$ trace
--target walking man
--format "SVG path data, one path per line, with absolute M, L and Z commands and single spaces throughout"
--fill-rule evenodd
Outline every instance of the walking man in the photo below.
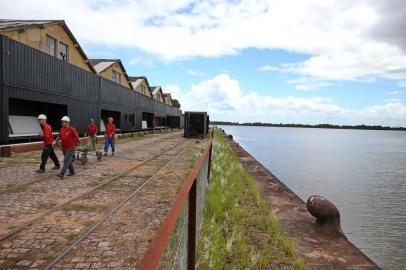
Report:
M 110 117 L 106 120 L 108 120 L 108 123 L 106 127 L 105 136 L 104 152 L 104 156 L 107 156 L 108 151 L 110 144 L 111 146 L 112 152 L 112 156 L 114 156 L 115 150 L 115 130 L 116 128 L 113 122 L 113 118 L 111 117 Z
M 62 127 L 60 130 L 59 135 L 57 139 L 57 142 L 61 141 L 61 148 L 63 152 L 64 156 L 63 167 L 59 174 L 57 176 L 62 179 L 63 179 L 66 172 L 69 168 L 69 172 L 68 176 L 71 176 L 75 174 L 75 171 L 73 165 L 76 142 L 79 137 L 77 132 L 70 124 L 70 118 L 67 116 L 65 116 L 61 119 Z
M 41 156 L 41 161 L 40 168 L 34 172 L 40 173 L 44 173 L 45 171 L 45 166 L 48 160 L 48 158 L 51 158 L 55 166 L 51 169 L 55 170 L 59 170 L 60 166 L 59 160 L 58 159 L 54 151 L 53 146 L 53 140 L 52 127 L 48 124 L 46 123 L 47 117 L 43 114 L 42 114 L 38 116 L 38 120 L 41 126 L 42 130 L 40 134 L 43 138 L 43 144 L 44 144 Z
M 92 147 L 94 150 L 96 147 L 96 137 L 98 130 L 98 129 L 95 123 L 94 124 L 94 119 L 90 119 L 90 123 L 87 126 L 87 131 L 89 143 Z

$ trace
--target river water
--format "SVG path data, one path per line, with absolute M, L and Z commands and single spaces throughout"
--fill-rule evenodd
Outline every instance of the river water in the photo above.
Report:
M 406 132 L 396 131 L 375 131 L 265 127 L 221 126 L 228 134 L 232 134 L 235 140 L 305 201 L 310 196 L 314 194 L 322 195 L 332 201 L 340 211 L 342 228 L 349 239 L 381 267 L 386 270 L 406 269 Z

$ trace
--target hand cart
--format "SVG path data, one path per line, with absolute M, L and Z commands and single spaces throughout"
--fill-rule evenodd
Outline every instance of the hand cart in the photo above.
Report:
M 82 165 L 86 164 L 88 160 L 88 155 L 92 156 L 96 156 L 98 161 L 100 161 L 102 158 L 103 154 L 101 150 L 101 149 L 92 147 L 87 145 L 81 145 L 77 147 L 76 146 L 75 152 L 76 156 L 76 160 L 78 160 L 80 161 Z

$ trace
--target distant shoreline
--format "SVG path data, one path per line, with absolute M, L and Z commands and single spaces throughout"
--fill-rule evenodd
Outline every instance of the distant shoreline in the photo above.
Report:
M 341 129 L 364 130 L 383 130 L 402 131 L 406 131 L 406 127 L 389 127 L 381 126 L 357 125 L 351 126 L 353 125 L 342 125 L 320 124 L 316 125 L 294 124 L 283 124 L 263 123 L 259 122 L 249 123 L 227 122 L 219 121 L 210 121 L 210 125 L 216 125 L 239 126 L 245 126 L 268 127 L 280 127 L 303 128 L 312 128 L 335 129 Z

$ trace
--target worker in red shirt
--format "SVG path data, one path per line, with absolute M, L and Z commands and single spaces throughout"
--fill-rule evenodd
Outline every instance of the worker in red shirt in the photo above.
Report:
M 87 133 L 88 137 L 89 145 L 91 145 L 94 150 L 96 147 L 96 137 L 98 130 L 98 129 L 95 123 L 94 124 L 94 119 L 90 119 L 90 123 L 87 126 Z
M 50 157 L 54 164 L 53 170 L 59 170 L 60 166 L 59 160 L 58 159 L 54 151 L 53 146 L 53 138 L 52 127 L 48 124 L 46 122 L 47 118 L 46 115 L 42 114 L 38 116 L 39 125 L 40 123 L 42 130 L 40 134 L 42 136 L 43 140 L 43 148 L 41 156 L 41 161 L 40 168 L 34 172 L 40 173 L 44 173 L 45 171 L 45 165 Z
M 113 118 L 111 117 L 110 116 L 107 120 L 108 122 L 106 126 L 105 135 L 104 134 L 105 139 L 104 150 L 104 156 L 107 156 L 108 151 L 110 144 L 111 146 L 112 152 L 112 156 L 114 156 L 115 150 L 115 130 L 116 128 L 113 122 Z
M 64 156 L 63 168 L 57 176 L 62 179 L 63 179 L 66 172 L 69 168 L 69 172 L 68 176 L 71 176 L 75 174 L 75 171 L 73 165 L 75 149 L 76 143 L 79 137 L 77 131 L 70 124 L 70 118 L 67 116 L 65 116 L 61 119 L 62 127 L 60 130 L 59 135 L 57 139 L 57 143 L 61 142 L 61 148 L 63 152 Z

